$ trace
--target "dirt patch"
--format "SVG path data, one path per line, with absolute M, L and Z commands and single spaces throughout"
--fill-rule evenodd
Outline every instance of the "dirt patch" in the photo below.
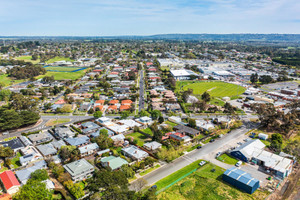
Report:
M 207 90 L 209 92 L 216 88 L 217 87 L 214 87 Z

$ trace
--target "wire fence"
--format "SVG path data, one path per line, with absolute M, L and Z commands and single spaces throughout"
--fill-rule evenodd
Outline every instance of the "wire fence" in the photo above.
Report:
M 155 193 L 156 195 L 164 191 L 175 184 L 176 183 L 183 179 L 184 178 L 188 176 L 197 170 L 197 168 L 196 168 L 191 171 L 182 176 L 171 183 L 165 187 L 161 189 Z

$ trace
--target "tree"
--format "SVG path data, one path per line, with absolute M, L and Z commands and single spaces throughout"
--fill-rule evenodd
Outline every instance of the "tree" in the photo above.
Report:
M 49 176 L 46 170 L 44 169 L 39 169 L 31 173 L 31 179 L 39 181 L 43 181 L 49 179 Z
M 122 165 L 121 169 L 123 173 L 124 173 L 127 178 L 133 178 L 135 174 L 135 173 L 132 168 L 128 165 Z
M 212 99 L 211 98 L 209 93 L 205 91 L 201 96 L 202 100 L 206 102 L 208 102 Z
M 71 181 L 73 180 L 70 180 L 63 183 L 63 184 L 76 199 L 78 199 L 84 196 L 85 194 L 83 189 L 84 189 L 80 183 L 75 183 L 75 184 Z
M 130 113 L 129 111 L 124 111 L 122 112 L 121 113 L 121 119 L 125 119 L 129 117 Z
M 42 78 L 42 82 L 45 83 L 51 83 L 55 81 L 54 76 L 46 76 Z
M 282 143 L 283 139 L 282 140 L 282 135 L 278 133 L 274 133 L 276 134 L 272 134 L 271 137 L 271 141 L 270 148 L 277 152 L 280 152 L 282 147 Z
M 164 120 L 163 116 L 159 116 L 158 121 L 160 124 L 164 122 Z
M 153 110 L 151 113 L 151 117 L 154 119 L 157 119 L 162 116 L 162 115 L 161 111 L 157 110 Z
M 136 80 L 136 75 L 134 71 L 129 71 L 128 74 L 129 80 Z
M 13 200 L 36 200 L 40 199 L 47 200 L 51 200 L 53 199 L 52 194 L 53 193 L 46 188 L 46 184 L 36 180 L 29 179 L 26 184 L 22 186 L 18 192 L 13 196 Z
M 95 141 L 98 145 L 100 149 L 106 149 L 112 147 L 114 143 L 112 139 L 108 136 L 108 131 L 105 129 L 101 129 L 99 133 L 99 136 L 95 138 Z
M 297 160 L 299 160 L 300 156 L 300 143 L 299 139 L 295 139 L 297 140 L 294 140 L 288 143 L 286 147 L 285 146 L 284 151 L 292 155 L 297 157 Z
M 12 147 L 8 147 L 0 146 L 0 157 L 4 158 L 8 157 L 12 157 L 14 155 L 14 151 L 10 148 Z
M 273 82 L 274 81 L 270 75 L 264 75 L 259 77 L 259 81 L 263 84 L 267 84 Z
M 5 85 L 5 84 L 1 82 L 0 83 L 0 91 Z
M 143 187 L 147 185 L 147 181 L 145 179 L 141 178 L 140 178 L 133 183 L 133 187 L 134 187 L 136 191 L 140 191 Z
M 255 74 L 251 74 L 250 79 L 251 83 L 253 84 L 257 82 L 258 80 L 258 75 L 256 72 Z
M 95 117 L 93 118 L 98 118 L 102 117 L 103 113 L 100 111 L 95 111 L 93 115 Z
M 148 112 L 142 109 L 139 113 L 140 118 L 141 117 L 145 116 L 149 117 L 150 115 Z
M 64 104 L 62 108 L 60 110 L 61 113 L 71 113 L 72 111 L 72 106 L 69 104 Z
M 1 91 L 0 89 L 0 101 L 5 101 L 5 102 L 9 101 L 9 99 L 11 95 L 12 92 L 9 90 L 2 89 Z
M 91 107 L 88 111 L 88 114 L 93 114 L 94 113 L 94 109 L 92 108 Z
M 196 127 L 196 123 L 195 119 L 191 119 L 191 117 L 188 122 L 190 127 L 195 128 Z

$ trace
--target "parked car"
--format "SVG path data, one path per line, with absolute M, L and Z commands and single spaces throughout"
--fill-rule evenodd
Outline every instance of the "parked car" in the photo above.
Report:
M 242 161 L 238 161 L 235 165 L 237 167 L 239 167 L 242 163 Z
M 203 147 L 201 146 L 197 146 L 197 149 L 201 149 Z
M 221 152 L 219 152 L 216 154 L 216 158 L 220 156 L 221 154 Z
M 211 143 L 215 141 L 216 140 L 212 139 L 208 142 L 212 142 Z
M 157 185 L 153 185 L 153 187 L 152 185 L 150 189 L 157 189 Z
M 207 161 L 201 161 L 199 164 L 199 166 L 203 166 L 206 162 Z

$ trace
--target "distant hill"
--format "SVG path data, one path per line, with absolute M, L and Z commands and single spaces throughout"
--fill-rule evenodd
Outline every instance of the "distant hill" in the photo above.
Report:
M 177 40 L 214 41 L 236 41 L 259 42 L 277 42 L 300 43 L 300 34 L 156 34 L 158 35 L 142 36 L 129 35 L 127 36 L 0 36 L 0 41 L 1 39 L 10 40 L 66 40 L 85 40 L 106 39 L 114 39 L 137 40 Z

